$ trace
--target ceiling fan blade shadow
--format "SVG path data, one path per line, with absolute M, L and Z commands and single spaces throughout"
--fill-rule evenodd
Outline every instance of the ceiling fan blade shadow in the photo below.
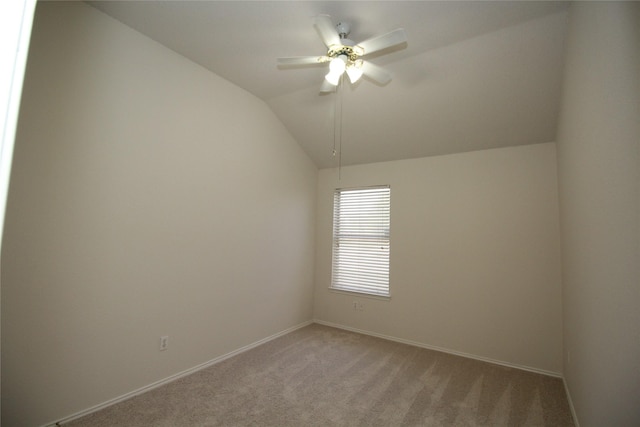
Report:
M 366 61 L 363 61 L 362 70 L 364 76 L 380 84 L 381 85 L 385 85 L 391 81 L 391 76 L 389 72 L 382 68 L 376 65 Z
M 362 56 L 370 54 L 380 50 L 384 49 L 404 43 L 408 40 L 404 29 L 400 28 L 383 35 L 374 37 L 357 44 L 364 51 Z
M 324 63 L 330 60 L 330 58 L 326 56 L 300 56 L 296 57 L 289 57 L 277 58 L 278 65 L 304 65 L 319 64 Z
M 319 15 L 313 18 L 313 22 L 320 37 L 326 46 L 329 47 L 333 45 L 341 45 L 340 37 L 329 15 Z

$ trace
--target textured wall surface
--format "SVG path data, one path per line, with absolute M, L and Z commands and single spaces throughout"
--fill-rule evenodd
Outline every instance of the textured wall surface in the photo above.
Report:
M 640 424 L 640 225 L 640 4 L 636 2 L 577 2 L 571 6 L 562 107 L 558 137 L 558 148 L 562 242 L 564 313 L 564 373 L 580 425 L 584 427 L 609 425 L 628 426 Z
M 262 101 L 81 2 L 46 2 L 38 4 L 25 83 L 9 199 L 2 262 L 2 395 L 3 425 L 41 425 L 122 395 L 311 319 L 312 311 L 316 168 Z M 169 335 L 169 350 L 159 352 L 159 336 Z
M 347 167 L 342 169 L 340 180 L 336 170 L 324 169 L 319 173 L 315 306 L 315 318 L 325 321 L 466 354 L 558 374 L 562 368 L 560 256 L 555 143 L 478 151 L 461 154 Z M 391 185 L 391 211 L 390 300 L 370 299 L 328 290 L 331 278 L 332 232 L 332 195 L 335 188 L 377 185 Z M 362 300 L 364 310 L 353 310 L 353 300 Z

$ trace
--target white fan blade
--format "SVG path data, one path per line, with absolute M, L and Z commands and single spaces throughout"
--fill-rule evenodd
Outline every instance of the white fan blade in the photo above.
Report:
M 382 85 L 387 84 L 391 79 L 391 75 L 384 69 L 367 61 L 363 61 L 362 69 L 363 75 L 377 82 Z
M 278 64 L 285 65 L 300 65 L 317 64 L 326 62 L 330 60 L 330 58 L 326 56 L 300 56 L 298 57 L 289 57 L 277 58 Z
M 357 44 L 363 51 L 363 55 L 367 55 L 386 48 L 398 45 L 407 41 L 406 33 L 402 27 L 393 31 L 383 35 L 372 38 Z
M 329 15 L 319 15 L 314 18 L 314 24 L 322 40 L 327 47 L 330 47 L 334 45 L 341 45 L 340 37 Z
M 329 92 L 333 92 L 336 90 L 337 86 L 335 86 L 330 83 L 325 79 L 323 79 L 323 82 L 320 88 L 320 92 L 323 93 Z

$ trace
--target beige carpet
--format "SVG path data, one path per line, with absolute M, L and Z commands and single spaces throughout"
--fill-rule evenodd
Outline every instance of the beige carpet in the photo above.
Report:
M 320 325 L 313 324 L 179 380 L 67 424 L 73 426 L 359 426 L 573 426 L 563 385 L 560 379 L 388 341 Z

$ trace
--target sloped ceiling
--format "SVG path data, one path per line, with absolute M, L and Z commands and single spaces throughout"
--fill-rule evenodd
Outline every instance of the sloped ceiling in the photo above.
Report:
M 455 153 L 484 149 L 555 141 L 563 65 L 563 51 L 568 3 L 536 1 L 493 2 L 363 1 L 348 2 L 282 1 L 89 1 L 98 9 L 221 76 L 265 101 L 320 169 L 338 166 L 338 156 L 332 156 L 334 144 L 341 145 L 341 165 L 349 165 Z M 318 94 L 327 65 L 283 68 L 276 64 L 276 57 L 326 54 L 326 50 L 312 25 L 312 16 L 329 13 L 335 21 L 351 22 L 351 40 L 360 41 L 402 27 L 408 35 L 407 45 L 366 58 L 392 72 L 393 80 L 384 87 L 364 79 L 354 85 L 346 84 L 338 94 Z M 334 111 L 342 107 L 342 124 L 337 133 Z

